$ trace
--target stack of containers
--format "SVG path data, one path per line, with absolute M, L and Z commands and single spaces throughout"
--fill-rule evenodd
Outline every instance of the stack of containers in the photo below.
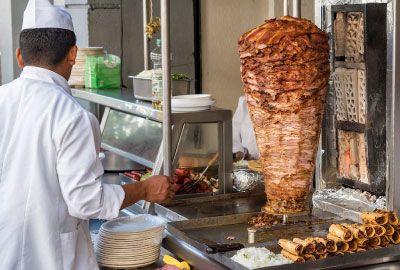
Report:
M 86 48 L 78 48 L 78 49 L 75 66 L 74 64 L 69 81 L 69 85 L 77 87 L 84 87 L 85 83 L 85 73 L 86 57 L 89 56 L 100 56 L 105 57 L 104 47 L 88 47 Z

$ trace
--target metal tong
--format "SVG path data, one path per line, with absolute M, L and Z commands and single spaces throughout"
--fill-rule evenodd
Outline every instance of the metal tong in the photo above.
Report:
M 201 174 L 198 179 L 194 180 L 191 180 L 184 184 L 178 189 L 177 194 L 185 194 L 193 192 L 197 187 L 199 183 L 203 177 L 205 173 L 210 167 L 214 165 L 219 156 L 219 155 L 218 151 L 208 163 L 207 166 Z

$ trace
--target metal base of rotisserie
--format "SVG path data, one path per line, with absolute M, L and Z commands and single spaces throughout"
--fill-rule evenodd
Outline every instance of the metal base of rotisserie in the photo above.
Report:
M 261 208 L 261 212 L 273 215 L 278 216 L 282 218 L 282 224 L 287 224 L 289 221 L 289 217 L 292 216 L 299 216 L 307 214 L 311 213 L 310 212 L 310 208 L 308 207 L 304 207 L 302 211 L 289 212 L 281 213 L 276 213 L 272 211 L 266 206 L 265 206 Z

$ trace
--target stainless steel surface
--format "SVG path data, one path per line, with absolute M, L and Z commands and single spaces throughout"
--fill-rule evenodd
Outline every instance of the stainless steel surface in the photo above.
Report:
M 198 250 L 187 243 L 168 233 L 166 238 L 163 243 L 163 247 L 175 254 L 180 258 L 186 261 L 191 265 L 197 266 L 197 269 L 204 270 L 202 269 L 213 270 L 225 270 L 230 269 L 215 260 L 210 258 L 203 253 Z
M 285 15 L 289 15 L 289 0 L 283 0 L 284 2 L 284 10 L 283 14 Z
M 388 188 L 388 197 L 389 208 L 399 212 L 400 210 L 400 200 L 399 196 L 400 192 L 400 185 L 399 181 L 400 171 L 400 98 L 400 52 L 398 47 L 400 46 L 400 14 L 399 9 L 400 7 L 398 1 L 393 1 L 393 18 L 394 22 L 393 41 L 393 62 L 392 85 L 391 122 L 390 121 L 391 131 L 388 137 L 390 147 L 389 151 L 390 155 L 388 159 L 390 163 L 390 168 Z
M 170 54 L 171 56 L 170 43 L 170 0 L 161 0 L 161 22 L 162 56 L 162 63 L 163 85 L 163 143 L 163 154 L 164 174 L 172 178 L 174 173 L 172 170 L 172 136 L 171 105 L 171 61 Z
M 393 262 L 385 263 L 373 265 L 368 266 L 351 268 L 351 270 L 400 270 L 400 261 L 397 261 Z
M 138 100 L 134 98 L 133 91 L 130 89 L 78 89 L 72 88 L 71 90 L 73 97 L 79 98 L 95 103 L 108 107 L 110 107 L 127 113 L 132 114 L 153 120 L 161 122 L 162 120 L 162 111 L 154 109 L 151 104 L 151 103 Z
M 301 0 L 293 0 L 293 17 L 301 18 Z
M 145 168 L 141 165 L 129 159 L 123 157 L 114 153 L 110 152 L 106 151 L 108 152 L 104 152 L 105 156 L 105 158 L 101 161 L 103 166 L 104 171 L 121 171 L 140 170 Z
M 185 219 L 191 219 L 213 217 L 240 214 L 252 212 L 259 212 L 262 206 L 264 206 L 266 202 L 266 198 L 263 189 L 257 192 L 235 193 L 211 196 L 174 200 L 169 205 L 156 205 L 155 210 L 157 214 L 171 221 L 177 221 Z
M 148 12 L 149 14 L 147 0 L 142 0 L 143 10 L 143 30 L 144 58 L 144 68 L 145 70 L 149 70 L 150 68 L 150 51 L 149 49 L 150 41 L 147 36 L 148 35 L 144 33 L 144 30 L 148 22 Z
M 162 123 L 138 116 L 128 114 L 111 109 L 108 115 L 102 134 L 102 147 L 107 150 L 116 152 L 147 167 L 153 168 L 162 139 Z
M 175 167 L 182 150 L 186 132 L 185 128 L 192 124 L 218 123 L 218 150 L 221 154 L 219 158 L 219 173 L 218 177 L 220 186 L 219 193 L 228 193 L 232 192 L 232 180 L 231 176 L 232 168 L 232 111 L 223 109 L 213 108 L 211 110 L 198 112 L 178 113 L 173 113 L 171 119 L 173 126 L 172 151 Z M 93 89 L 89 90 L 83 89 L 71 89 L 74 97 L 80 98 L 88 101 L 106 106 L 105 113 L 102 120 L 102 130 L 105 130 L 106 123 L 112 111 L 117 111 L 129 114 L 123 118 L 136 119 L 136 117 L 143 119 L 139 121 L 152 123 L 152 121 L 162 123 L 162 111 L 152 108 L 151 103 L 138 100 L 134 98 L 132 90 L 126 89 L 101 89 L 97 90 Z M 102 144 L 105 149 L 135 161 L 146 166 L 154 168 L 155 174 L 163 173 L 163 151 L 162 142 L 159 148 L 155 150 L 156 154 L 155 163 L 144 158 L 126 151 L 125 141 L 121 140 L 115 140 L 108 144 Z M 119 126 L 122 131 L 126 129 L 133 129 L 129 125 Z M 119 149 L 116 144 L 120 145 L 122 149 Z M 113 110 L 108 109 L 113 108 Z
M 143 78 L 135 76 L 127 76 L 133 80 L 133 89 L 135 98 L 142 100 L 152 101 L 152 79 L 150 78 Z M 183 95 L 191 94 L 190 93 L 190 88 L 191 80 L 181 79 L 179 80 L 172 80 L 171 82 L 171 86 L 172 96 Z
M 277 241 L 281 238 L 286 238 L 290 239 L 294 237 L 304 238 L 308 236 L 326 236 L 330 224 L 345 222 L 345 220 L 333 214 L 324 213 L 324 218 L 306 214 L 306 215 L 290 217 L 290 223 L 285 225 L 281 224 L 272 226 L 264 232 L 257 232 L 256 244 L 249 244 L 248 241 L 247 221 L 252 215 L 252 213 L 238 215 L 198 219 L 176 222 L 172 222 L 168 224 L 168 232 L 176 238 L 186 243 L 201 252 L 205 255 L 223 264 L 230 269 L 247 269 L 230 259 L 236 252 L 231 252 L 216 254 L 205 254 L 206 245 L 230 243 L 226 236 L 235 236 L 235 241 L 246 246 L 264 246 L 276 253 L 280 251 Z M 261 268 L 259 269 L 293 269 L 294 266 L 298 269 L 347 269 L 354 267 L 383 263 L 391 261 L 397 261 L 400 257 L 400 245 L 376 250 L 355 253 L 350 255 L 330 257 L 326 259 L 310 262 L 271 267 Z

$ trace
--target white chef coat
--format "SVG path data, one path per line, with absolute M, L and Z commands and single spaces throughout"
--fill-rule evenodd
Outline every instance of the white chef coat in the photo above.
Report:
M 250 116 L 245 96 L 241 96 L 239 99 L 237 108 L 233 117 L 232 123 L 233 127 L 233 153 L 239 152 L 243 152 L 248 159 L 258 159 L 259 155 L 257 146 L 255 133 Z
M 0 87 L 0 250 L 0 270 L 57 270 L 98 269 L 89 231 L 88 220 L 92 218 L 110 219 L 118 216 L 120 207 L 124 198 L 124 192 L 121 186 L 102 184 L 100 180 L 103 170 L 98 154 L 101 140 L 98 122 L 93 115 L 83 109 L 71 95 L 67 81 L 61 76 L 49 70 L 36 67 L 25 67 L 20 77 L 9 84 Z

